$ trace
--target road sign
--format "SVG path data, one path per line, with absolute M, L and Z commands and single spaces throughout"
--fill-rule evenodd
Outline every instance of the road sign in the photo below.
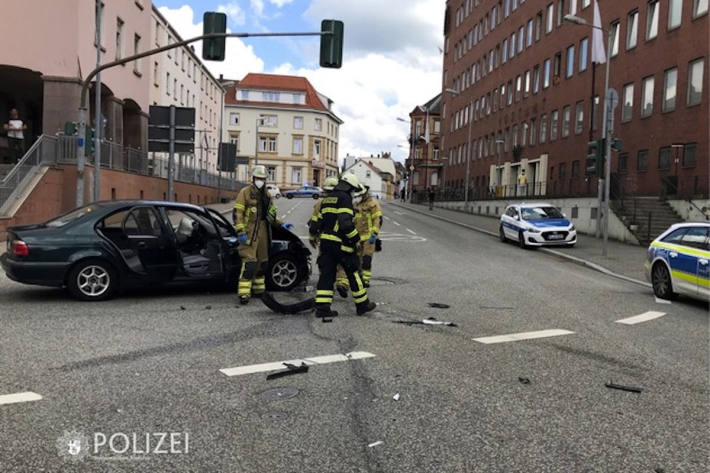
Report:
M 149 152 L 170 152 L 170 137 L 171 133 L 170 112 L 171 107 L 167 106 L 150 106 L 149 129 Z M 194 129 L 195 123 L 195 109 L 191 107 L 173 107 L 175 112 L 174 117 L 174 152 L 181 153 L 194 153 L 195 143 L 195 133 Z
M 218 170 L 226 172 L 234 172 L 236 167 L 236 156 L 237 148 L 235 143 L 220 143 L 218 159 Z
M 615 89 L 611 88 L 609 88 L 607 92 L 608 96 L 609 103 L 609 107 L 611 110 L 615 109 L 618 105 L 619 101 L 619 97 L 618 93 Z

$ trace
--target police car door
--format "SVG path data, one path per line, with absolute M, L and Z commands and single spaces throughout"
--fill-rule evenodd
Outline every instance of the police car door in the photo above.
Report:
M 692 259 L 695 267 L 694 272 L 696 286 L 695 290 L 698 295 L 707 294 L 709 289 L 708 282 L 709 262 L 710 252 L 706 251 L 708 238 L 708 227 L 699 226 L 697 227 L 690 227 L 686 233 L 682 238 L 681 243 L 683 246 L 688 248 L 687 252 Z
M 517 225 L 518 221 L 516 218 L 518 215 L 516 208 L 511 206 L 506 211 L 503 218 L 504 220 L 504 231 L 507 237 L 513 239 L 517 239 L 518 237 Z
M 677 292 L 693 295 L 697 293 L 697 257 L 691 254 L 692 250 L 687 246 L 687 242 L 683 244 L 683 239 L 690 229 L 690 227 L 683 227 L 674 231 L 665 237 L 662 241 L 660 255 L 665 259 L 669 266 L 671 271 L 673 288 Z

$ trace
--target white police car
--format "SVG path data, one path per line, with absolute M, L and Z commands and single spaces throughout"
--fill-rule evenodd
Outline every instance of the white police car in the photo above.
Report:
M 509 205 L 501 216 L 499 231 L 501 241 L 511 240 L 517 241 L 521 248 L 529 246 L 574 246 L 577 240 L 576 229 L 560 210 L 552 205 L 544 203 L 524 203 Z
M 645 267 L 646 278 L 652 284 L 654 293 L 657 297 L 664 299 L 671 299 L 678 293 L 705 299 L 710 298 L 710 223 L 680 223 L 672 226 L 652 242 L 649 247 Z

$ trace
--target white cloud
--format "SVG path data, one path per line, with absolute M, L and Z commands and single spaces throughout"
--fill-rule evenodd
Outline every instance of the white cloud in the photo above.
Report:
M 293 0 L 269 0 L 270 3 L 278 7 L 278 8 L 282 8 L 284 5 L 289 4 L 293 2 Z
M 263 0 L 250 0 L 251 9 L 256 15 L 260 17 L 263 16 L 264 10 L 264 4 Z
M 216 78 L 222 73 L 225 78 L 240 79 L 249 72 L 262 72 L 264 68 L 264 61 L 255 54 L 252 47 L 245 44 L 238 38 L 227 38 L 225 61 L 220 62 L 208 61 L 204 62 Z M 176 9 L 172 9 L 165 7 L 158 8 L 160 12 L 184 39 L 201 35 L 203 30 L 203 22 L 196 23 L 193 10 L 188 4 Z M 201 42 L 194 43 L 197 54 L 201 55 Z
M 245 25 L 245 14 L 241 7 L 235 2 L 231 2 L 227 4 L 222 4 L 218 6 L 217 11 L 221 12 L 226 13 L 229 18 L 237 25 Z

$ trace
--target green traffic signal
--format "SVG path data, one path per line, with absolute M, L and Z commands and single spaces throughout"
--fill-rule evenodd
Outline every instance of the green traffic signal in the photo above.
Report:
M 217 61 L 222 61 L 225 59 L 226 41 L 226 37 L 203 39 L 202 58 L 206 60 Z M 226 33 L 226 28 L 227 18 L 225 13 L 211 12 L 205 12 L 203 18 L 203 35 L 218 33 Z
M 343 42 L 344 25 L 342 21 L 334 20 L 323 20 L 321 24 L 321 34 L 320 51 L 320 66 L 326 68 L 340 68 L 342 64 Z

